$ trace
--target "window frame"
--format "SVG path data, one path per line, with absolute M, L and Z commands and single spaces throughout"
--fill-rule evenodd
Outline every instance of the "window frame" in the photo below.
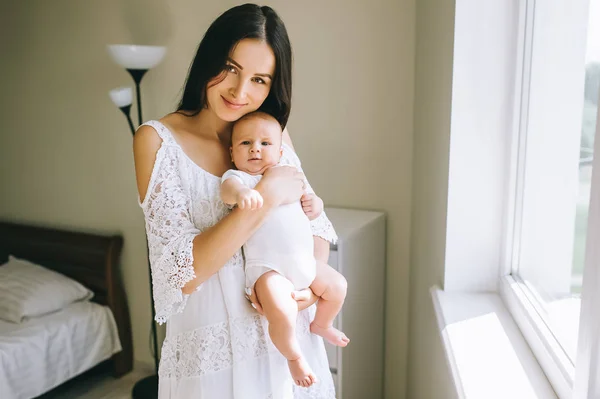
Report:
M 581 299 L 581 312 L 577 350 L 577 363 L 573 363 L 536 308 L 538 302 L 533 291 L 514 273 L 518 255 L 521 236 L 522 208 L 516 204 L 522 203 L 524 192 L 524 171 L 522 166 L 525 160 L 526 134 L 521 134 L 527 128 L 529 109 L 531 63 L 533 54 L 533 31 L 536 1 L 532 0 L 523 0 L 520 4 L 519 26 L 514 105 L 514 117 L 510 146 L 510 170 L 507 183 L 506 212 L 500 270 L 499 293 L 559 397 L 563 399 L 581 399 L 600 396 L 600 318 L 594 316 L 594 303 L 600 304 L 600 246 L 593 247 L 593 242 L 600 243 L 600 156 L 595 156 L 593 161 L 592 188 L 589 212 L 583 287 Z M 600 154 L 600 123 L 596 124 L 595 154 Z M 598 112 L 600 121 L 600 106 Z

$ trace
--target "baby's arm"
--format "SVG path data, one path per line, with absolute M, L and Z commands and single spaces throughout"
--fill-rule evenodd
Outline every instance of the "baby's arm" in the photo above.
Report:
M 224 203 L 231 206 L 237 205 L 241 209 L 247 209 L 252 210 L 261 208 L 263 204 L 263 199 L 259 192 L 248 187 L 241 182 L 238 178 L 233 177 L 227 179 L 221 183 L 221 198 Z

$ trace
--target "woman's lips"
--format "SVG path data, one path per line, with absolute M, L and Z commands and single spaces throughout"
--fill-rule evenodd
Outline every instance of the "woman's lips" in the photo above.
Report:
M 221 97 L 223 100 L 225 105 L 229 108 L 234 110 L 238 110 L 247 104 L 237 104 L 227 100 L 225 97 L 221 96 Z

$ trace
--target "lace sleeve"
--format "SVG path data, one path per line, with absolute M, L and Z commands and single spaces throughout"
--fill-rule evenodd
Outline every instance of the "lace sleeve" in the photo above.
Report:
M 313 235 L 320 237 L 334 245 L 337 241 L 338 237 L 324 210 L 318 217 L 310 222 Z M 300 159 L 290 146 L 284 143 L 283 144 L 283 154 L 280 163 L 286 165 L 292 165 L 302 171 Z M 310 193 L 315 193 L 307 179 L 306 179 L 307 188 L 306 186 L 306 191 Z
M 155 320 L 162 325 L 172 314 L 182 313 L 189 295 L 183 294 L 182 287 L 195 277 L 193 265 L 193 240 L 200 232 L 192 223 L 189 208 L 191 198 L 184 192 L 177 166 L 177 155 L 167 156 L 168 147 L 162 146 L 158 152 L 154 168 L 146 197 L 141 205 L 144 212 L 152 276 L 152 282 L 156 315 Z

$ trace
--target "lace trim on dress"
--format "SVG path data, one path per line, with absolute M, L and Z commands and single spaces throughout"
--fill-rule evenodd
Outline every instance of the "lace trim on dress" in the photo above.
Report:
M 181 178 L 178 173 L 178 155 L 177 148 L 172 146 L 163 147 L 157 153 L 152 179 L 148 191 L 147 197 L 142 204 L 145 218 L 154 295 L 154 304 L 156 312 L 156 321 L 162 325 L 171 315 L 182 312 L 187 301 L 188 295 L 183 294 L 182 289 L 185 284 L 195 278 L 193 263 L 193 240 L 200 232 L 194 225 L 189 211 L 191 198 L 183 192 Z M 167 140 L 168 133 L 151 123 L 163 140 Z
M 233 367 L 234 363 L 238 363 L 265 355 L 276 350 L 266 330 L 261 315 L 251 315 L 231 319 L 226 321 L 182 333 L 164 340 L 162 349 L 159 377 L 179 379 L 199 376 Z M 310 319 L 307 314 L 299 314 L 296 330 L 299 338 L 310 334 Z
M 293 395 L 294 399 L 336 399 L 335 389 L 333 385 L 329 385 L 326 387 L 321 386 L 317 383 L 309 388 L 305 388 L 295 385 L 293 387 Z
M 338 237 L 330 221 L 327 217 L 324 210 L 318 217 L 310 222 L 310 225 L 312 230 L 313 236 L 317 236 L 322 238 L 327 241 L 333 244 L 337 244 Z
M 159 121 L 151 120 L 142 125 L 147 125 L 153 127 L 157 132 L 164 144 L 169 145 L 178 145 L 168 129 Z
M 316 384 L 309 388 L 305 388 L 294 385 L 293 390 L 293 395 L 294 399 L 335 399 L 335 391 L 334 386 L 330 385 L 324 388 L 318 384 Z M 273 394 L 269 394 L 265 399 L 275 399 Z
M 275 349 L 270 342 L 259 315 L 253 315 L 238 318 L 186 332 L 165 340 L 163 344 L 159 373 L 161 378 L 172 378 L 179 379 L 199 376 L 233 367 L 235 363 L 262 356 Z

